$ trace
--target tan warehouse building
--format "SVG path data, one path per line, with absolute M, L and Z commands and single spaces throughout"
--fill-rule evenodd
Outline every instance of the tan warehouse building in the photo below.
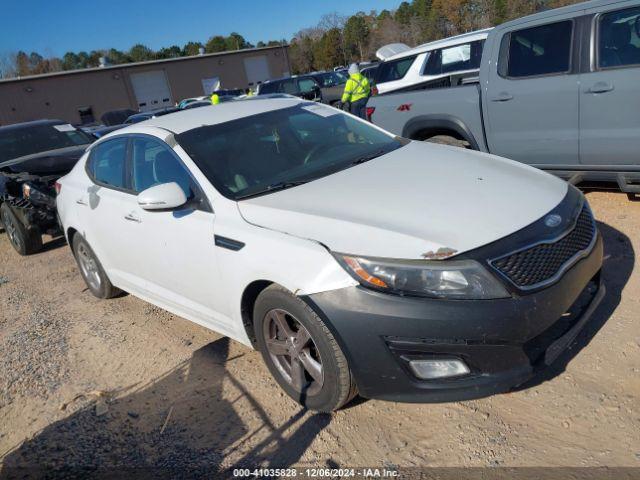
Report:
M 118 65 L 0 80 L 0 125 L 5 125 L 44 118 L 61 119 L 74 124 L 91 123 L 99 120 L 101 115 L 108 111 L 127 108 L 142 111 L 173 105 L 181 99 L 207 94 L 218 85 L 222 88 L 247 88 L 269 79 L 288 75 L 290 71 L 287 46 L 276 46 L 145 62 Z

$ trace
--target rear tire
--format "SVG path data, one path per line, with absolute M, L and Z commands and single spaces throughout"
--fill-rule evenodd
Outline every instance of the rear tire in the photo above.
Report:
M 29 229 L 23 224 L 15 214 L 12 209 L 7 203 L 3 203 L 0 207 L 0 218 L 12 246 L 20 255 L 25 256 L 35 253 L 42 249 L 42 236 L 37 228 Z
M 264 290 L 257 298 L 254 308 L 254 328 L 259 349 L 271 373 L 284 391 L 304 407 L 321 412 L 335 411 L 351 400 L 358 392 L 346 358 L 336 340 L 321 318 L 305 303 L 285 289 L 277 285 L 272 285 Z
M 107 299 L 118 295 L 121 291 L 112 285 L 97 257 L 87 242 L 80 234 L 76 233 L 72 240 L 73 252 L 81 274 L 87 286 L 93 295 L 102 299 Z

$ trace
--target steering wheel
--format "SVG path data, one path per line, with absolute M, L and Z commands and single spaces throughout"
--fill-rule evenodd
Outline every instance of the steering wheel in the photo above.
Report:
M 303 164 L 307 164 L 312 162 L 312 158 L 314 157 L 320 152 L 324 150 L 329 148 L 333 148 L 333 145 L 324 144 L 320 144 L 311 148 L 310 150 L 305 157 L 304 160 Z

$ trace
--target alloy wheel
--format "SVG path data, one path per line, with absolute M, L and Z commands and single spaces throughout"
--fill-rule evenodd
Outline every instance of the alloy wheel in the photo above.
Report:
M 263 324 L 266 346 L 270 357 L 283 378 L 295 391 L 309 395 L 315 395 L 321 390 L 324 383 L 324 370 L 319 351 L 313 339 L 307 329 L 290 313 L 281 309 L 273 309 L 266 313 Z
M 11 242 L 17 250 L 21 250 L 22 244 L 20 237 L 17 231 L 17 228 L 10 215 L 9 216 L 6 212 L 2 212 L 2 221 L 5 227 L 7 233 Z
M 99 270 L 95 259 L 88 249 L 87 246 L 82 243 L 78 247 L 78 253 L 77 251 L 79 265 L 85 279 L 94 290 L 99 290 L 101 286 L 101 280 Z

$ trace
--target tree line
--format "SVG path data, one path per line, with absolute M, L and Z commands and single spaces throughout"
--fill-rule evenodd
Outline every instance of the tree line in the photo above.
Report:
M 126 51 L 121 51 L 114 48 L 103 50 L 68 52 L 61 57 L 52 57 L 46 58 L 36 52 L 29 53 L 22 51 L 5 54 L 0 58 L 0 78 L 6 78 L 80 69 L 96 67 L 100 66 L 100 58 L 104 58 L 108 65 L 113 65 L 198 55 L 201 48 L 207 53 L 213 53 L 258 47 L 275 46 L 286 44 L 285 40 L 278 41 L 272 40 L 266 42 L 260 41 L 254 46 L 241 35 L 234 32 L 227 36 L 217 35 L 213 36 L 205 43 L 194 41 L 189 42 L 182 47 L 175 45 L 154 50 L 142 44 L 136 44 Z
M 292 73 L 303 73 L 315 70 L 323 70 L 357 61 L 375 60 L 375 51 L 385 44 L 401 42 L 412 46 L 466 32 L 497 25 L 506 21 L 543 10 L 577 2 L 581 0 L 411 0 L 400 3 L 397 9 L 356 13 L 350 16 L 343 16 L 336 13 L 324 15 L 315 27 L 306 28 L 296 33 L 289 43 L 289 54 Z M 208 53 L 254 48 L 242 35 L 234 32 L 227 36 L 214 35 L 205 43 L 190 41 L 182 47 L 175 45 L 155 50 L 141 44 L 134 45 L 127 52 L 115 49 L 73 52 L 66 52 L 62 58 L 52 57 L 46 58 L 36 52 L 28 53 L 21 51 L 0 56 L 0 78 L 6 78 L 93 67 L 99 66 L 101 56 L 111 65 L 197 55 L 202 47 Z M 285 40 L 273 41 L 259 42 L 254 47 L 274 46 L 287 44 Z
M 351 16 L 341 16 L 334 13 L 323 17 L 317 26 L 300 30 L 290 42 L 289 55 L 293 73 L 304 73 L 309 71 L 330 69 L 337 65 L 346 65 L 352 62 L 374 60 L 376 51 L 383 45 L 400 42 L 413 46 L 467 32 L 497 25 L 506 21 L 547 9 L 577 3 L 582 0 L 413 0 L 400 3 L 397 9 L 356 13 Z

